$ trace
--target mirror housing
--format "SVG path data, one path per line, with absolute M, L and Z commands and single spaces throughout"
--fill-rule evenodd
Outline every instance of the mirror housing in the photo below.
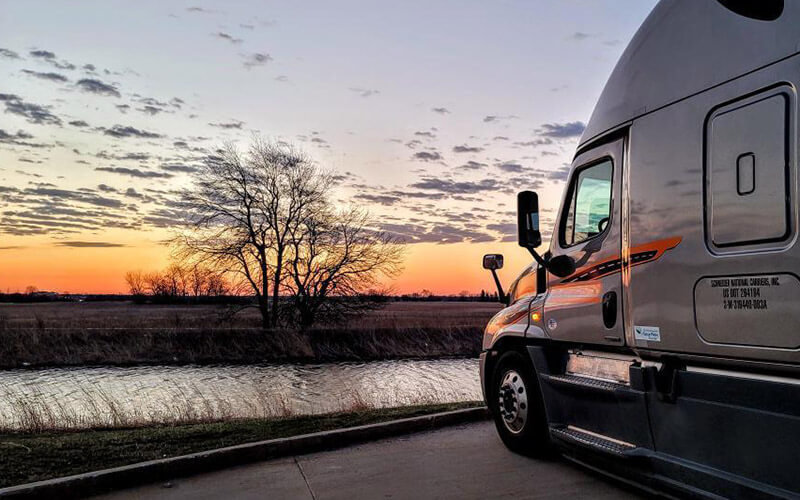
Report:
M 504 258 L 502 254 L 487 254 L 483 256 L 482 264 L 484 269 L 491 270 L 495 270 L 503 268 Z
M 539 230 L 539 220 L 538 195 L 532 191 L 521 191 L 517 197 L 517 211 L 518 241 L 519 245 L 532 251 L 532 250 L 541 245 L 541 234 Z

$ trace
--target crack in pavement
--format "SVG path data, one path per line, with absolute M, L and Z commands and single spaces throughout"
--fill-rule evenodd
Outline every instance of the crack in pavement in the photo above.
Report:
M 296 456 L 292 457 L 304 481 L 309 493 L 311 496 L 312 500 L 317 500 L 316 496 L 313 491 L 310 485 L 307 477 L 303 469 Z

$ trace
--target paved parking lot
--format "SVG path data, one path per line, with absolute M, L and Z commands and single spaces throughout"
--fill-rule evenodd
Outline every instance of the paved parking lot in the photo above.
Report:
M 155 498 L 164 499 L 339 499 L 412 498 L 416 500 L 432 498 L 474 499 L 483 498 L 612 499 L 639 498 L 636 494 L 577 466 L 558 459 L 547 461 L 523 457 L 509 452 L 500 441 L 491 422 L 482 422 L 372 442 L 336 450 L 264 462 L 114 493 L 101 498 L 122 500 Z

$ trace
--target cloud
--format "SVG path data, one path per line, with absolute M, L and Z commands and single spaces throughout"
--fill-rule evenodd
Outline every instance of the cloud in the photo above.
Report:
M 468 161 L 467 163 L 463 164 L 460 168 L 464 169 L 477 170 L 482 169 L 488 167 L 487 163 L 482 163 L 474 161 Z
M 125 245 L 117 243 L 106 242 L 98 241 L 63 241 L 54 243 L 56 246 L 78 248 L 105 248 L 120 247 L 124 247 Z
M 153 106 L 147 105 L 141 108 L 137 108 L 137 110 L 146 114 L 153 116 L 164 111 L 163 109 Z
M 568 164 L 564 164 L 556 170 L 551 172 L 548 176 L 549 180 L 566 181 L 569 175 L 570 170 L 571 166 Z
M 81 79 L 76 84 L 77 87 L 86 92 L 102 95 L 111 96 L 119 98 L 121 96 L 117 88 L 112 85 L 105 83 L 95 79 Z
M 437 152 L 420 151 L 414 154 L 412 158 L 423 161 L 438 161 L 442 160 L 442 156 Z
M 383 223 L 380 228 L 384 231 L 395 235 L 408 243 L 420 243 L 427 242 L 444 244 L 449 243 L 457 243 L 466 241 L 475 243 L 495 241 L 496 238 L 483 232 L 467 228 L 463 228 L 441 223 L 435 223 L 425 226 L 420 224 L 408 223 L 399 224 L 393 223 Z
M 73 70 L 77 67 L 76 66 L 66 61 L 58 61 L 55 54 L 53 52 L 45 50 L 33 50 L 29 52 L 32 57 L 43 60 L 60 69 Z
M 122 208 L 122 201 L 115 199 L 107 198 L 89 193 L 53 188 L 29 188 L 24 190 L 24 194 L 29 195 L 41 196 L 59 200 L 71 200 L 107 208 Z
M 27 69 L 23 69 L 22 72 L 35 77 L 41 79 L 47 80 L 55 82 L 67 82 L 68 78 L 60 74 L 52 72 L 39 72 Z
M 400 198 L 396 196 L 386 195 L 359 194 L 354 197 L 357 199 L 363 200 L 388 206 L 394 204 L 400 200 Z
M 139 178 L 170 178 L 174 175 L 167 173 L 148 171 L 143 171 L 137 168 L 117 167 L 98 167 L 94 170 L 99 171 L 107 172 Z
M 436 136 L 433 132 L 427 131 L 417 131 L 413 134 L 416 136 L 429 138 L 431 139 L 436 138 Z
M 254 53 L 247 56 L 244 63 L 243 63 L 245 67 L 249 69 L 255 66 L 259 66 L 264 65 L 268 63 L 274 59 L 270 54 L 266 53 Z
M 593 37 L 595 35 L 583 32 L 574 32 L 569 38 L 573 40 L 580 41 Z
M 553 123 L 543 124 L 538 132 L 541 136 L 555 138 L 564 138 L 579 137 L 585 129 L 585 124 L 579 120 L 574 122 L 560 123 Z
M 275 82 L 276 81 L 284 83 L 289 81 L 288 76 L 284 75 L 279 75 L 274 78 Z
M 352 87 L 347 89 L 357 94 L 361 97 L 368 97 L 379 94 L 379 90 L 371 89 L 367 89 L 356 87 Z
M 497 165 L 497 168 L 505 172 L 512 173 L 520 173 L 524 171 L 524 167 L 520 164 L 511 162 L 506 162 Z
M 199 171 L 199 168 L 194 166 L 178 164 L 165 164 L 160 167 L 162 170 L 170 172 L 193 173 Z
M 10 133 L 0 129 L 0 143 L 5 144 L 38 148 L 48 147 L 48 144 L 35 143 L 27 142 L 28 139 L 32 139 L 33 135 L 19 129 L 16 133 Z M 22 158 L 18 161 L 24 161 L 31 162 L 33 161 Z
M 211 126 L 225 129 L 241 129 L 244 123 L 243 121 L 233 120 L 235 121 L 223 123 L 225 122 L 215 123 L 207 123 Z
M 483 148 L 464 145 L 460 145 L 453 147 L 453 152 L 458 153 L 477 153 L 483 151 Z
M 498 181 L 494 179 L 485 179 L 478 181 L 463 181 L 459 182 L 451 180 L 427 177 L 416 183 L 411 184 L 410 187 L 418 189 L 438 191 L 449 194 L 472 194 L 482 192 L 498 190 L 500 186 Z
M 111 160 L 124 160 L 145 161 L 150 158 L 150 154 L 142 152 L 130 152 L 123 154 L 109 154 L 104 151 L 100 151 L 95 156 L 102 159 Z
M 61 119 L 49 111 L 49 107 L 46 107 L 23 101 L 20 97 L 13 94 L 0 94 L 0 101 L 3 101 L 5 105 L 5 112 L 19 115 L 25 117 L 28 122 L 36 124 L 46 124 L 61 125 Z
M 140 138 L 161 138 L 163 135 L 139 129 L 129 126 L 114 125 L 112 128 L 104 130 L 104 134 L 114 137 L 119 138 L 135 137 Z
M 242 43 L 243 40 L 239 38 L 236 38 L 229 34 L 224 32 L 218 32 L 213 35 L 215 36 L 230 42 L 234 44 L 238 44 Z
M 519 118 L 515 115 L 507 115 L 503 116 L 499 115 L 487 115 L 481 120 L 485 123 L 492 123 L 499 122 L 505 120 L 516 119 Z
M 443 107 L 435 107 L 430 109 L 432 110 L 432 111 L 439 114 L 449 114 L 450 112 L 447 108 Z
M 10 59 L 20 59 L 20 56 L 14 51 L 8 49 L 2 48 L 0 48 L 0 57 L 2 57 Z
M 77 127 L 87 127 L 89 126 L 88 123 L 82 120 L 73 120 L 75 121 L 70 121 L 69 124 L 70 125 Z
M 31 57 L 37 58 L 51 60 L 55 59 L 56 55 L 52 52 L 44 50 L 33 50 L 28 53 Z
M 547 137 L 545 138 L 539 138 L 528 141 L 518 141 L 513 143 L 514 145 L 519 146 L 535 146 L 548 145 L 553 144 L 553 140 Z

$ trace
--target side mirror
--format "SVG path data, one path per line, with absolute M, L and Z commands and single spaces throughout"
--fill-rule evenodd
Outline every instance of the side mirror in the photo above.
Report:
M 495 270 L 503 268 L 504 259 L 502 254 L 488 254 L 483 256 L 483 268 L 489 270 Z
M 497 288 L 497 292 L 499 301 L 507 306 L 508 304 L 508 296 L 504 293 L 503 288 L 499 280 L 496 270 L 503 267 L 503 254 L 485 254 L 482 261 L 483 268 L 491 271 L 494 280 Z
M 559 255 L 549 259 L 547 265 L 548 271 L 558 277 L 566 277 L 571 275 L 576 271 L 574 259 L 568 255 Z
M 539 230 L 539 219 L 538 196 L 535 192 L 529 191 L 518 192 L 517 201 L 517 205 L 518 241 L 519 245 L 532 250 L 541 245 L 541 234 Z

